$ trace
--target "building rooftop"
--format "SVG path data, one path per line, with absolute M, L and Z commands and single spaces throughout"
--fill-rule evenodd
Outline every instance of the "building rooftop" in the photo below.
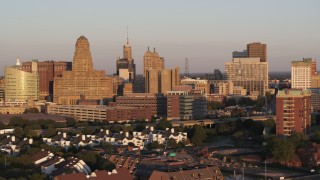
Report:
M 308 90 L 294 89 L 285 89 L 287 90 L 282 90 L 278 91 L 277 97 L 283 97 L 292 96 L 290 97 L 294 96 L 292 97 L 297 96 L 295 97 L 304 96 L 310 96 L 311 94 L 312 93 Z

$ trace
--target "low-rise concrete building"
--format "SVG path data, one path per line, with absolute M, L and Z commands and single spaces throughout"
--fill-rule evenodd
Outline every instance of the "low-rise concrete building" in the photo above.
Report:
M 112 106 L 104 106 L 102 105 L 90 106 L 72 105 L 74 106 L 60 105 L 50 105 L 47 109 L 47 113 L 52 114 L 68 115 L 77 117 L 80 121 L 108 121 L 110 122 L 121 121 L 142 120 L 140 119 L 147 120 L 145 119 L 150 120 L 152 115 L 151 114 L 150 108 L 146 107 L 134 107 Z

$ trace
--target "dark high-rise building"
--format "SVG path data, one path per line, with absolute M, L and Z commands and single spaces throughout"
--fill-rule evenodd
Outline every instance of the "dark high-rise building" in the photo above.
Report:
M 48 95 L 52 96 L 53 92 L 53 81 L 54 77 L 56 77 L 61 76 L 63 71 L 70 70 L 72 69 L 72 62 L 60 61 L 48 61 L 38 62 L 38 60 L 33 60 L 31 61 L 22 63 L 22 70 L 28 72 L 37 72 L 39 76 L 39 83 L 40 99 L 44 100 Z
M 305 132 L 309 130 L 311 122 L 310 107 L 310 98 L 311 94 L 309 90 L 300 90 L 289 89 L 285 90 L 278 91 L 276 99 L 276 135 L 282 135 L 289 136 L 296 132 Z
M 253 42 L 255 43 L 251 43 L 247 44 L 247 49 L 248 57 L 258 57 L 260 58 L 260 62 L 267 62 L 266 44 L 262 44 L 259 42 Z
M 236 51 L 232 52 L 232 57 L 235 58 L 241 58 L 248 57 L 248 53 L 247 50 L 243 50 L 243 51 L 238 52 L 240 51 Z
M 117 72 L 116 74 L 124 80 L 129 82 L 133 82 L 135 78 L 136 71 L 135 67 L 134 60 L 132 57 L 132 49 L 128 39 L 127 37 L 127 41 L 126 43 L 123 47 L 123 58 L 118 58 L 116 62 L 116 66 Z

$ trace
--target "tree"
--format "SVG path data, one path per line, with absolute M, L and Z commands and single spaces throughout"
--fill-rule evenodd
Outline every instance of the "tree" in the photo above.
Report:
M 227 123 L 221 123 L 223 124 L 218 124 L 216 127 L 218 135 L 219 134 L 225 134 L 230 133 L 231 130 Z
M 250 98 L 246 97 L 241 97 L 238 104 L 241 106 L 253 106 L 254 105 L 254 101 Z
M 206 139 L 206 133 L 205 129 L 201 126 L 196 125 L 195 127 L 194 125 L 193 132 L 194 130 L 193 136 L 191 140 L 191 142 L 197 146 L 200 145 L 202 145 L 204 140 Z
M 29 177 L 30 180 L 42 180 L 46 179 L 46 176 L 44 174 L 40 174 L 36 173 L 37 174 L 34 174 L 30 176 Z
M 97 154 L 93 152 L 89 151 L 84 151 L 86 152 L 81 152 L 77 154 L 77 156 L 80 160 L 81 159 L 88 164 L 88 166 L 92 168 L 93 170 L 94 171 L 97 167 Z
M 154 116 L 152 116 L 150 121 L 151 123 L 155 123 L 156 121 L 156 117 Z
M 296 149 L 293 143 L 285 139 L 275 138 L 273 144 L 272 150 L 271 151 L 274 158 L 276 160 L 279 162 L 285 161 L 289 161 L 293 159 L 295 155 L 295 149 Z
M 0 129 L 5 129 L 6 127 L 6 125 L 2 122 L 0 122 Z
M 238 131 L 234 133 L 231 138 L 232 138 L 234 142 L 242 142 L 244 137 L 244 132 L 242 131 Z
M 209 102 L 208 101 L 207 106 L 209 110 L 214 110 L 223 109 L 225 106 L 225 104 L 217 101 L 211 101 L 213 102 Z
M 307 142 L 308 138 L 304 133 L 296 133 L 298 132 L 295 133 L 292 135 L 291 136 L 289 139 L 293 144 L 296 148 L 299 148 L 303 146 Z
M 20 139 L 24 137 L 24 132 L 22 128 L 21 127 L 18 127 L 14 128 L 14 135 L 19 138 L 20 138 Z
M 226 107 L 231 106 L 236 106 L 237 104 L 236 100 L 233 98 L 226 98 L 225 101 L 225 105 Z
M 159 141 L 153 141 L 153 142 L 148 144 L 148 147 L 151 151 L 153 149 L 157 149 L 161 147 L 161 145 L 157 142 Z
M 317 143 L 320 143 L 320 131 L 319 130 L 315 130 L 317 131 L 314 131 L 310 138 L 310 141 Z
M 66 117 L 66 121 L 67 127 L 74 127 L 76 123 L 75 119 L 70 117 Z
M 248 129 L 254 126 L 255 124 L 255 122 L 251 119 L 246 119 L 243 124 L 245 129 Z
M 40 113 L 38 108 L 34 108 L 36 107 L 32 108 L 28 108 L 24 110 L 26 111 L 23 112 L 23 114 L 32 113 Z
M 167 142 L 167 147 L 175 148 L 177 145 L 176 140 L 172 138 L 170 138 Z
M 26 137 L 33 138 L 31 137 L 35 137 L 38 135 L 28 126 L 26 126 L 23 131 L 24 131 L 24 136 Z
M 99 170 L 106 170 L 111 171 L 116 168 L 115 164 L 113 164 L 110 160 L 102 158 L 98 158 L 98 164 L 97 166 Z
M 134 127 L 135 131 L 141 132 L 146 128 L 145 124 L 139 124 L 137 125 L 136 125 L 135 129 Z
M 273 100 L 274 95 L 269 91 L 268 90 L 265 94 L 265 95 L 267 98 L 267 102 L 268 104 L 271 103 L 272 99 Z
M 171 122 L 167 121 L 169 120 L 163 119 L 157 124 L 156 129 L 159 130 L 166 130 L 166 128 L 172 128 L 172 126 Z
M 102 147 L 105 151 L 107 153 L 111 154 L 112 152 L 112 145 L 111 144 L 106 142 L 102 142 L 101 147 L 102 145 Z
M 258 96 L 257 100 L 256 101 L 256 105 L 255 106 L 258 111 L 261 111 L 263 107 L 265 107 L 266 102 L 264 101 L 266 100 L 265 96 Z
M 27 125 L 28 123 L 29 125 L 29 121 L 25 119 L 24 119 L 21 117 L 15 116 L 11 118 L 10 119 L 8 126 L 9 127 L 17 127 L 15 126 L 23 127 Z
M 81 131 L 82 134 L 87 135 L 93 134 L 94 131 L 91 129 L 87 127 L 84 127 Z
M 55 128 L 49 127 L 45 133 L 44 136 L 45 137 L 49 138 L 55 136 L 56 134 L 56 129 Z

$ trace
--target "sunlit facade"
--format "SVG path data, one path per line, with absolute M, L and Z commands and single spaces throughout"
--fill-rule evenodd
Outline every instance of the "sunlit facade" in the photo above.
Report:
M 32 73 L 21 70 L 21 66 L 14 66 L 10 67 L 6 67 L 5 70 L 5 100 L 8 101 L 21 101 L 34 100 L 38 100 L 39 98 L 39 78 L 37 73 Z

